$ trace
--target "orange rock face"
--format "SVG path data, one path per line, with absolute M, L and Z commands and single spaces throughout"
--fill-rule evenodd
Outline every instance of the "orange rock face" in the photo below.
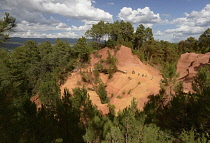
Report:
M 204 65 L 209 65 L 210 67 L 210 52 L 205 54 L 204 54 L 186 53 L 181 55 L 181 57 L 178 62 L 177 67 L 177 72 L 181 73 L 180 74 L 180 80 L 183 81 L 184 92 L 193 92 L 191 84 L 194 78 L 197 74 L 199 68 Z
M 160 87 L 159 83 L 162 76 L 160 74 L 158 70 L 154 68 L 149 65 L 146 65 L 141 62 L 136 55 L 133 55 L 131 49 L 123 46 L 122 45 L 117 52 L 112 49 L 106 48 L 102 49 L 97 52 L 97 58 L 93 53 L 91 56 L 90 66 L 85 69 L 80 69 L 83 71 L 89 71 L 94 68 L 94 64 L 98 62 L 99 60 L 108 58 L 107 51 L 109 50 L 111 54 L 115 56 L 118 60 L 117 67 L 119 71 L 115 73 L 111 79 L 108 79 L 108 75 L 101 73 L 100 78 L 106 85 L 106 89 L 110 98 L 110 104 L 114 104 L 116 111 L 122 110 L 128 106 L 129 106 L 134 97 L 138 103 L 138 108 L 141 109 L 143 108 L 144 104 L 147 100 L 148 95 L 153 94 L 158 94 Z M 83 85 L 88 88 L 93 88 L 91 84 L 86 83 L 82 82 L 80 73 L 75 71 L 68 79 L 65 84 L 60 87 L 62 92 L 64 88 L 68 88 L 70 90 L 76 87 L 82 87 Z M 96 105 L 100 111 L 104 114 L 108 114 L 108 109 L 107 104 L 102 104 L 99 97 L 94 90 L 88 90 L 92 103 Z M 127 74 L 123 73 L 123 71 L 127 71 Z M 135 71 L 135 74 L 132 72 Z

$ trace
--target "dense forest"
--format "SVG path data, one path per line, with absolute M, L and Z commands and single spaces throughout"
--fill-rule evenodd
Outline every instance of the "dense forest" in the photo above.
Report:
M 106 23 L 102 21 L 92 26 L 85 34 L 88 38 L 91 37 L 91 42 L 84 37 L 79 38 L 74 46 L 70 46 L 70 43 L 57 39 L 54 45 L 47 41 L 39 44 L 33 41 L 26 41 L 23 46 L 18 47 L 10 52 L 0 49 L 0 142 L 5 143 L 35 143 L 60 142 L 67 143 L 71 142 L 76 143 L 86 142 L 91 143 L 107 142 L 114 143 L 136 143 L 140 142 L 145 143 L 165 142 L 184 143 L 206 143 L 210 141 L 210 72 L 209 67 L 203 66 L 199 71 L 192 84 L 194 93 L 183 93 L 182 84 L 178 79 L 178 75 L 176 72 L 176 64 L 181 54 L 188 52 L 203 53 L 210 52 L 210 29 L 208 29 L 197 39 L 190 37 L 183 41 L 181 41 L 177 44 L 164 41 L 154 40 L 151 28 L 146 28 L 141 23 L 135 31 L 131 23 L 122 21 L 116 21 L 113 23 Z M 60 86 L 64 83 L 70 72 L 79 67 L 83 67 L 89 63 L 91 53 L 104 47 L 115 48 L 124 45 L 132 49 L 133 53 L 137 55 L 143 62 L 154 66 L 161 67 L 162 76 L 164 80 L 161 84 L 161 89 L 158 95 L 149 95 L 149 100 L 145 105 L 144 110 L 140 111 L 137 107 L 137 103 L 134 98 L 131 105 L 115 114 L 114 105 L 109 104 L 109 113 L 103 116 L 92 103 L 85 87 L 81 88 L 75 88 L 72 93 L 65 89 L 61 98 Z M 9 33 L 16 27 L 15 18 L 6 13 L 5 17 L 0 20 L 0 43 L 5 42 L 9 37 Z M 31 97 L 38 95 L 41 101 L 41 107 L 37 109 L 35 103 L 31 101 Z M 173 85 L 173 93 L 166 90 Z

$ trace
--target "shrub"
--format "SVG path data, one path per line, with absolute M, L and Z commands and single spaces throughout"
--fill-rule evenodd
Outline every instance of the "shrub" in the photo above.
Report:
M 101 58 L 102 56 L 103 55 L 99 55 L 97 51 L 95 52 L 94 53 L 94 57 L 97 58 Z
M 98 86 L 96 92 L 99 96 L 102 104 L 109 103 L 109 99 L 110 100 L 107 96 L 107 92 L 105 88 L 107 86 L 102 82 L 100 81 Z
M 110 48 L 114 48 L 116 44 L 116 41 L 112 40 L 108 40 L 105 45 Z
M 91 75 L 89 74 L 85 74 L 84 72 L 80 72 L 80 73 L 82 77 L 82 81 L 84 82 L 91 83 L 92 79 Z
M 92 88 L 88 88 L 88 90 L 92 91 L 96 91 Z
M 130 94 L 132 90 L 131 88 L 128 92 L 128 94 Z
M 120 45 L 117 45 L 114 50 L 114 54 L 116 55 L 117 51 L 121 50 L 120 49 Z
M 112 93 L 111 96 L 111 98 L 114 97 L 114 93 Z
M 122 94 L 123 94 L 124 96 L 125 92 L 124 90 Z
M 116 67 L 117 62 L 117 58 L 116 57 L 111 55 L 110 51 L 108 49 L 107 55 L 108 53 L 108 56 L 106 60 L 106 64 L 109 65 L 108 71 L 109 77 L 109 79 L 113 77 L 113 75 L 117 70 L 117 65 Z
M 122 99 L 122 96 L 118 95 L 117 97 L 118 99 Z

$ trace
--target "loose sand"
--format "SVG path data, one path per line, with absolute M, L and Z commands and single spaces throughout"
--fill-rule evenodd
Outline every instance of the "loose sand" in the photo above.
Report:
M 129 105 L 134 97 L 138 103 L 138 108 L 143 109 L 144 104 L 147 100 L 148 95 L 153 94 L 157 94 L 160 88 L 159 81 L 160 83 L 161 76 L 158 70 L 148 65 L 143 64 L 138 58 L 137 56 L 132 54 L 131 49 L 123 46 L 121 46 L 119 50 L 115 53 L 113 49 L 105 48 L 98 51 L 99 58 L 98 58 L 92 54 L 90 64 L 86 69 L 80 69 L 83 71 L 91 71 L 89 70 L 95 66 L 93 65 L 101 59 L 107 59 L 107 51 L 109 50 L 112 55 L 115 55 L 118 60 L 117 67 L 120 71 L 127 71 L 127 75 L 122 72 L 116 72 L 111 79 L 108 79 L 108 75 L 101 72 L 100 77 L 105 84 L 107 85 L 106 89 L 110 98 L 110 104 L 114 104 L 116 112 L 125 108 Z M 92 88 L 92 85 L 87 83 L 82 82 L 80 72 L 74 72 L 67 80 L 65 84 L 61 86 L 61 92 L 65 87 L 71 91 L 73 88 L 85 86 L 87 88 Z M 108 113 L 107 103 L 102 105 L 99 97 L 94 90 L 87 90 L 93 103 L 97 106 L 100 111 L 104 114 Z M 133 70 L 135 70 L 135 74 L 131 74 Z M 141 75 L 144 74 L 144 76 Z

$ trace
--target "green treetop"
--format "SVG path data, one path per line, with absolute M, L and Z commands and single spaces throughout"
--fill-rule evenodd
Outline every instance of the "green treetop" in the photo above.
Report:
M 5 13 L 5 17 L 2 19 L 0 19 L 0 43 L 7 41 L 5 40 L 9 38 L 9 33 L 13 31 L 14 27 L 16 27 L 16 20 L 15 18 L 10 16 L 9 13 Z

